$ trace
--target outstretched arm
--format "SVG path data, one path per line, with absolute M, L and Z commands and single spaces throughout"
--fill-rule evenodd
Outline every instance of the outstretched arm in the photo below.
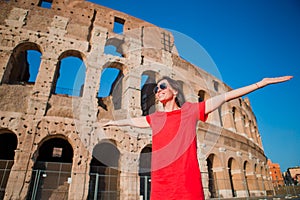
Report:
M 146 128 L 150 127 L 150 126 L 147 121 L 145 116 L 140 117 L 126 119 L 113 121 L 110 121 L 104 124 L 103 126 L 132 126 L 142 128 Z
M 256 83 L 243 87 L 224 93 L 211 98 L 206 101 L 206 105 L 205 112 L 207 114 L 213 111 L 223 104 L 224 103 L 233 99 L 238 98 L 254 91 L 261 88 L 271 84 L 274 84 L 287 81 L 294 77 L 291 76 L 282 76 L 284 77 L 269 78 L 265 78 L 262 80 Z

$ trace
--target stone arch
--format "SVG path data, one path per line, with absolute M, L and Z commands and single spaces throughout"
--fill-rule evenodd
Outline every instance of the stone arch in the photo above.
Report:
M 199 90 L 197 96 L 198 94 L 198 102 L 201 102 L 206 100 L 207 99 L 207 95 L 206 91 L 202 90 Z
M 28 51 L 35 51 L 41 54 L 42 54 L 42 50 L 40 46 L 38 44 L 31 42 L 25 42 L 17 45 L 13 50 L 8 62 L 2 79 L 2 83 L 14 84 L 18 84 L 22 83 L 22 84 L 31 82 L 30 81 L 30 71 L 32 67 L 30 65 L 28 61 Z M 36 68 L 40 68 L 39 67 L 41 61 L 40 59 L 39 63 L 35 63 L 39 66 Z M 36 69 L 35 70 L 37 74 L 38 69 Z
M 84 63 L 85 58 L 84 54 L 76 50 L 68 50 L 64 52 L 59 56 L 53 80 L 52 89 L 52 94 L 62 94 L 72 96 L 82 96 L 84 87 L 86 67 Z
M 27 199 L 43 199 L 56 198 L 59 196 L 68 196 L 69 186 L 69 180 L 71 176 L 73 157 L 73 148 L 65 136 L 61 135 L 57 135 L 53 136 L 49 136 L 45 138 L 40 142 L 37 150 L 34 155 L 35 164 L 33 168 L 29 190 L 27 195 Z
M 241 121 L 243 129 L 242 135 L 243 135 L 248 138 L 249 138 L 249 137 L 246 125 L 247 119 L 246 115 L 242 110 L 241 117 Z
M 235 126 L 234 120 L 233 117 L 232 108 L 230 104 L 231 103 L 226 103 L 221 106 L 221 116 L 223 128 L 227 129 L 234 132 L 236 131 Z
M 106 41 L 104 49 L 104 54 L 110 54 L 115 56 L 124 57 L 124 55 L 126 51 L 124 48 L 125 44 L 124 40 L 123 40 L 116 38 L 110 38 L 107 40 Z
M 252 124 L 254 124 L 252 120 L 250 118 L 249 123 L 249 129 L 251 137 L 250 140 L 251 140 L 256 143 L 257 143 L 257 140 L 256 139 L 254 125 Z
M 226 187 L 224 183 L 225 176 L 224 175 L 224 168 L 219 158 L 216 154 L 211 154 L 207 157 L 206 161 L 207 161 L 208 178 L 209 178 L 208 184 L 208 188 L 210 193 L 210 198 L 214 198 L 218 197 L 223 196 L 222 192 L 226 190 Z M 219 194 L 218 192 L 219 190 Z
M 97 98 L 98 98 L 98 105 L 104 109 L 104 110 L 108 111 L 107 108 L 113 106 L 113 110 L 118 110 L 122 108 L 123 86 L 124 73 L 123 75 L 124 68 L 124 64 L 123 64 L 119 62 L 107 62 L 103 67 L 103 69 L 101 73 L 100 82 Z M 103 90 L 105 95 L 101 95 L 103 92 Z M 110 84 L 104 84 L 106 83 L 104 82 L 108 83 Z M 104 73 L 107 72 L 106 74 Z
M 258 190 L 260 191 L 260 195 L 265 195 L 264 191 L 265 191 L 264 185 L 263 174 L 263 166 L 259 166 L 261 167 L 258 167 L 256 174 L 257 179 L 258 183 Z
M 151 170 L 151 165 L 152 149 L 151 145 L 147 145 L 147 146 L 143 148 L 140 155 L 139 163 L 139 167 L 140 185 L 140 196 L 142 196 L 145 198 L 143 199 L 148 199 L 149 196 L 150 198 L 150 184 L 151 178 L 150 180 Z
M 244 116 L 241 110 L 240 109 L 240 108 L 235 107 L 236 109 L 234 110 L 234 114 L 235 116 L 234 117 L 235 125 L 237 133 L 245 136 L 245 129 Z
M 0 130 L 0 170 L 1 184 L 0 199 L 3 199 L 4 197 L 6 185 L 7 185 L 11 169 L 14 163 L 15 150 L 17 149 L 18 141 L 17 136 L 9 130 L 3 129 L 4 130 Z
M 252 185 L 253 189 L 252 193 L 254 196 L 258 196 L 259 194 L 259 175 L 260 175 L 259 171 L 259 167 L 257 163 L 254 164 L 253 173 L 253 187 Z
M 119 166 L 120 152 L 117 147 L 115 141 L 106 139 L 100 142 L 94 147 L 92 155 L 93 156 L 90 165 L 90 174 L 89 191 L 89 195 L 88 193 L 89 198 L 96 197 L 100 199 L 117 199 L 118 193 L 118 183 L 120 178 L 119 175 Z
M 152 113 L 155 112 L 155 103 L 156 105 L 155 99 L 155 95 L 153 91 L 153 90 L 156 86 L 157 73 L 153 71 L 149 70 L 145 71 L 144 71 L 141 76 L 141 81 L 143 81 L 141 84 L 141 103 L 142 115 L 144 116 Z
M 237 110 L 236 107 L 232 107 L 232 118 L 233 116 L 234 129 L 237 130 L 236 122 L 237 112 L 236 114 Z
M 245 133 L 247 135 L 248 139 L 253 141 L 252 139 L 251 128 L 250 126 L 251 120 L 249 120 L 249 116 L 246 114 L 244 114 L 244 119 Z
M 242 177 L 241 170 L 238 165 L 238 162 L 232 157 L 228 159 L 228 165 L 227 163 L 229 178 L 231 189 L 232 197 L 236 197 L 240 196 L 241 191 L 243 190 L 242 184 Z

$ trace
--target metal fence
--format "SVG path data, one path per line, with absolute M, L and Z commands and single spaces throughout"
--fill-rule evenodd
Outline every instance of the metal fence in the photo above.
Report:
M 47 199 L 64 200 L 68 199 L 69 186 L 71 182 L 71 174 L 70 165 L 61 163 L 54 165 L 48 165 L 47 168 L 59 169 L 61 170 L 33 170 L 29 190 L 27 195 L 29 200 L 42 199 Z M 120 192 L 118 187 L 119 175 L 106 175 L 95 173 L 91 173 L 90 176 L 88 200 L 116 200 L 120 198 Z M 244 180 L 239 181 L 235 180 L 238 185 L 233 185 L 233 187 L 240 187 L 240 191 L 244 192 L 244 198 L 237 198 L 240 199 L 258 199 L 258 197 L 266 199 L 272 198 L 285 199 L 289 198 L 292 199 L 300 199 L 300 185 L 287 185 L 275 187 L 272 186 L 272 193 L 252 193 L 251 187 L 245 196 L 245 190 L 241 188 L 248 187 Z M 140 176 L 139 179 L 140 184 L 138 186 L 137 191 L 140 190 L 139 197 L 140 200 L 150 200 L 150 186 L 151 180 L 149 176 Z M 230 180 L 209 180 L 208 186 L 204 184 L 204 189 L 210 192 L 210 199 L 224 199 L 217 184 L 211 184 L 216 182 L 221 184 L 226 182 L 230 184 Z M 3 163 L 2 161 L 0 172 L 0 199 L 3 199 L 8 178 L 10 171 L 7 167 L 11 166 L 12 162 Z M 240 195 L 238 190 L 232 190 L 232 197 L 239 197 Z M 250 182 L 255 180 L 247 180 Z

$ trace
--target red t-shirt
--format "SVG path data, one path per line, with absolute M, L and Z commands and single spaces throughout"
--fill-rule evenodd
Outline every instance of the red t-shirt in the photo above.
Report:
M 160 112 L 158 111 L 150 115 L 146 116 L 147 121 L 150 125 L 152 129 L 152 152 L 151 175 L 151 200 L 199 200 L 204 199 L 204 195 L 202 186 L 201 177 L 197 156 L 196 129 L 197 121 L 200 120 L 204 121 L 208 118 L 205 114 L 205 102 L 197 103 L 192 103 L 186 102 L 181 108 L 181 109 L 169 112 Z

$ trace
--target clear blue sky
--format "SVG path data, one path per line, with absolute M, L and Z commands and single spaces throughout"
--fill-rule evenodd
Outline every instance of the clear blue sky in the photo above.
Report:
M 296 0 L 191 0 L 174 0 L 170 1 L 154 0 L 135 1 L 131 0 L 88 0 L 90 1 L 131 15 L 149 22 L 160 27 L 172 30 L 185 35 L 193 40 L 207 52 L 217 67 L 221 79 L 230 87 L 235 88 L 256 82 L 265 77 L 270 77 L 286 75 L 293 75 L 294 77 L 291 81 L 267 87 L 248 95 L 254 112 L 257 118 L 260 133 L 262 137 L 265 154 L 274 162 L 280 164 L 283 172 L 289 167 L 300 166 L 300 131 L 299 120 L 300 108 L 299 104 L 300 70 L 300 1 Z M 190 50 L 182 53 L 182 57 L 186 58 L 197 65 L 197 55 Z M 189 58 L 191 54 L 193 58 Z

